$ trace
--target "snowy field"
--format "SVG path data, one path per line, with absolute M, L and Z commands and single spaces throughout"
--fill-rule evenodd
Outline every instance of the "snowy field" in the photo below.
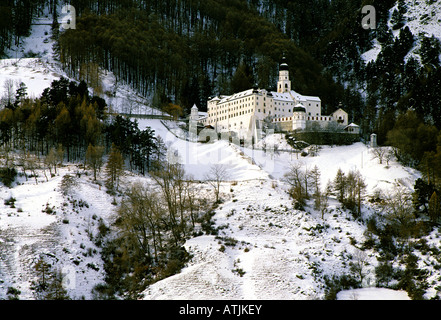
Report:
M 361 289 L 347 290 L 337 293 L 337 300 L 410 300 L 406 292 L 402 291 L 398 291 L 384 288 L 363 288 Z
M 24 58 L 22 59 L 8 59 L 0 60 L 0 98 L 5 94 L 5 83 L 12 80 L 14 96 L 15 98 L 15 91 L 21 82 L 26 84 L 28 97 L 33 98 L 39 98 L 46 88 L 50 87 L 53 80 L 60 80 L 61 75 L 55 71 L 43 60 L 39 58 Z

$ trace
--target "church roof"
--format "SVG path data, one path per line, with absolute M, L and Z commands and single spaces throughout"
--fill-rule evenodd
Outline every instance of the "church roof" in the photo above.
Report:
M 280 65 L 279 70 L 280 71 L 288 71 L 289 68 L 287 64 L 285 63 L 284 63 Z

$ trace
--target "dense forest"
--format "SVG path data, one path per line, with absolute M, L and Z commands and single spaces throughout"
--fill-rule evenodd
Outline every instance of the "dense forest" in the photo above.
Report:
M 249 88 L 255 84 L 263 88 L 274 88 L 279 60 L 285 54 L 293 69 L 295 88 L 307 94 L 317 93 L 328 98 L 328 106 L 333 106 L 340 98 L 341 92 L 330 76 L 325 74 L 321 66 L 272 23 L 258 13 L 256 7 L 244 1 L 233 0 L 224 2 L 210 1 L 142 1 L 142 9 L 127 2 L 100 2 L 99 7 L 90 1 L 77 23 L 77 29 L 65 32 L 60 38 L 60 58 L 72 76 L 79 76 L 91 61 L 114 72 L 119 80 L 130 84 L 144 94 L 155 95 L 158 106 L 171 100 L 181 105 L 187 110 L 195 103 L 204 110 L 208 96 L 216 94 L 226 94 Z M 80 5 L 72 1 L 73 6 Z
M 64 160 L 83 163 L 92 168 L 96 177 L 96 171 L 101 169 L 104 155 L 117 151 L 126 160 L 130 169 L 144 174 L 165 156 L 165 144 L 155 136 L 154 132 L 149 127 L 142 131 L 138 128 L 137 123 L 119 116 L 109 119 L 106 104 L 102 98 L 95 96 L 90 96 L 85 82 L 78 83 L 62 78 L 52 82 L 51 87 L 45 89 L 41 97 L 37 99 L 26 98 L 26 87 L 23 83 L 17 91 L 15 98 L 0 111 L 0 139 L 2 156 L 10 160 L 12 166 L 14 161 L 14 151 L 20 151 L 20 160 L 24 167 L 34 165 L 39 161 L 44 162 L 50 170 L 56 169 L 56 165 Z M 12 169 L 6 159 L 6 172 Z M 4 181 L 5 175 L 1 175 L 0 180 Z

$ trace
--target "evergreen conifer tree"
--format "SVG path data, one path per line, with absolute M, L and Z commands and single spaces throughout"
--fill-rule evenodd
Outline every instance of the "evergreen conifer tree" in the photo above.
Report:
M 106 176 L 107 177 L 106 184 L 107 188 L 113 191 L 118 189 L 119 185 L 119 180 L 123 173 L 124 161 L 123 157 L 121 153 L 115 145 L 112 146 L 108 159 L 105 170 Z

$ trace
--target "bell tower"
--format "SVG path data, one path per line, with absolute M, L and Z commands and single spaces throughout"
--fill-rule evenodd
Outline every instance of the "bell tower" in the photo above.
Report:
M 289 76 L 288 64 L 286 63 L 286 59 L 284 56 L 279 67 L 279 80 L 277 84 L 277 92 L 280 93 L 290 92 L 291 90 L 291 82 Z

